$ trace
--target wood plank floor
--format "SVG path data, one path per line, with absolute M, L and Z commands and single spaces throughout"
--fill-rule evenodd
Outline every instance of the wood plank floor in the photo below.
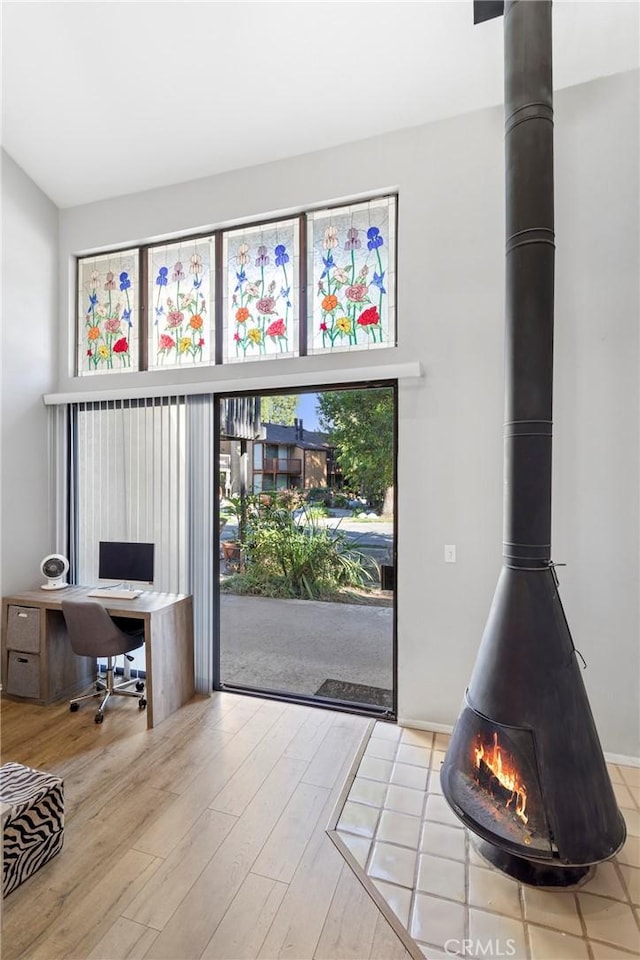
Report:
M 63 776 L 65 787 L 65 842 L 61 853 L 5 899 L 2 918 L 2 955 L 5 960 L 118 960 L 123 957 L 181 960 L 250 958 L 304 960 L 409 960 L 408 952 L 324 832 L 368 722 L 360 716 L 230 694 L 216 694 L 211 698 L 197 698 L 150 732 L 143 715 L 123 698 L 108 707 L 103 725 L 94 724 L 91 704 L 72 715 L 65 703 L 39 707 L 3 700 L 0 705 L 2 762 L 16 761 Z

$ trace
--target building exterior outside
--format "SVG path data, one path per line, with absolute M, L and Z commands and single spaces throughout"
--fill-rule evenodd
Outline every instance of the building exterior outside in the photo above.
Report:
M 307 489 L 340 486 L 341 476 L 336 464 L 334 447 L 327 442 L 326 436 L 316 431 L 305 430 L 302 419 L 296 418 L 293 426 L 268 423 L 263 424 L 263 437 L 259 440 L 247 441 L 248 491 L 255 492 L 278 489 Z M 240 494 L 240 443 L 231 440 L 221 441 L 220 462 L 221 485 L 226 496 Z
M 251 489 L 255 492 L 277 489 L 308 489 L 318 487 L 329 487 L 337 485 L 337 474 L 333 447 L 328 443 L 325 434 L 304 429 L 302 419 L 295 418 L 293 427 L 268 423 L 264 424 L 264 439 L 252 442 L 252 478 Z

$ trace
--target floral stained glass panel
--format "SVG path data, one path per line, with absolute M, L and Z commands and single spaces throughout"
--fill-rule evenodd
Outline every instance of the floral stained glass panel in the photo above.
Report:
M 116 253 L 85 258 L 78 260 L 78 375 L 129 371 L 138 371 L 138 307 L 137 300 L 138 278 L 138 251 L 134 249 Z
M 225 233 L 223 241 L 224 282 L 224 362 L 296 356 L 298 352 L 298 327 L 299 221 L 295 219 Z
M 308 353 L 316 353 L 368 349 L 395 345 L 395 254 L 396 202 L 394 197 L 385 197 L 367 202 L 308 214 L 308 254 L 309 258 Z
M 214 290 L 213 273 L 215 240 L 211 237 L 158 246 L 150 249 L 148 267 L 149 369 L 192 366 L 213 363 L 215 359 L 214 314 Z

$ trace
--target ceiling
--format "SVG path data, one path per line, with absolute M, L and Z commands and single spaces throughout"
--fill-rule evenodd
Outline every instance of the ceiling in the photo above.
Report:
M 303 2 L 128 2 L 15 2 L 4 0 L 2 7 L 2 143 L 8 153 L 58 206 L 66 207 L 301 154 L 502 102 L 502 19 L 472 26 L 472 0 L 419 0 L 415 2 Z M 554 7 L 554 86 L 560 88 L 639 66 L 639 5 L 637 0 L 556 0 Z

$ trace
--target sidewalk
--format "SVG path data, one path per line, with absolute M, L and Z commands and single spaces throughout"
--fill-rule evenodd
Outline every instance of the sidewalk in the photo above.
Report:
M 313 696 L 328 679 L 390 690 L 393 684 L 393 609 L 388 607 L 242 596 L 222 593 L 221 598 L 221 678 L 223 682 Z

